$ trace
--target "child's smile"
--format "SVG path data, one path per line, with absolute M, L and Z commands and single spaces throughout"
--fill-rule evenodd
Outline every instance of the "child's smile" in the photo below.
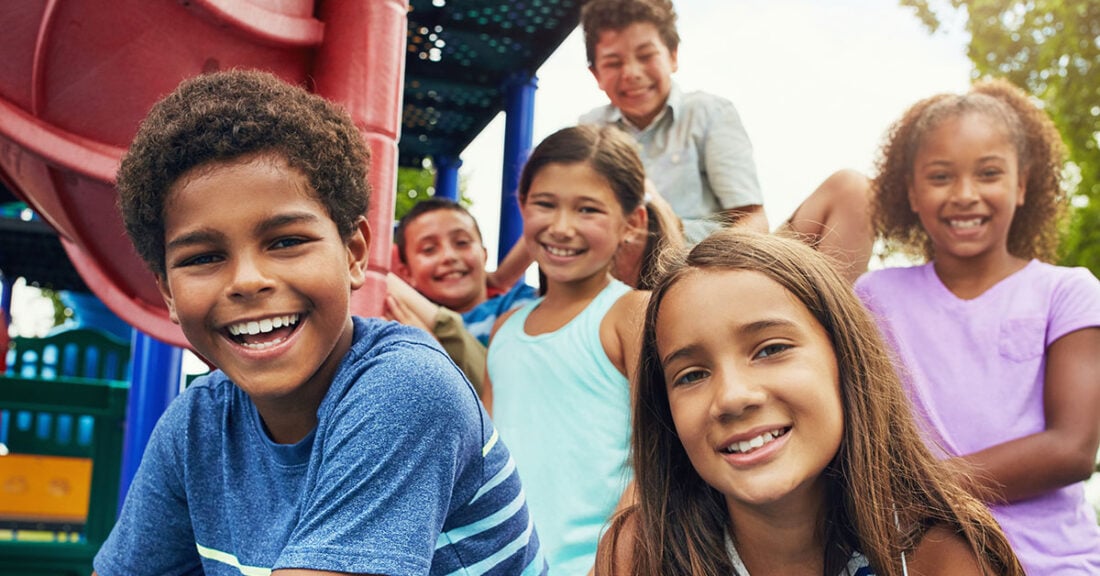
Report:
M 533 179 L 522 208 L 524 220 L 524 233 L 542 270 L 550 281 L 569 282 L 594 278 L 604 283 L 613 257 L 629 226 L 628 220 L 608 182 L 586 163 L 549 164 L 542 168 Z
M 760 273 L 748 271 L 710 270 L 690 273 L 666 291 L 658 315 L 656 338 L 675 428 L 686 453 L 702 479 L 725 495 L 729 507 L 761 508 L 786 503 L 814 504 L 821 497 L 822 473 L 839 449 L 844 428 L 835 353 L 824 329 L 801 303 L 778 283 Z
M 408 226 L 404 233 L 407 243 L 405 255 L 407 282 L 434 302 L 460 312 L 469 310 L 487 300 L 485 266 L 488 257 L 471 216 L 455 210 L 442 209 L 420 214 Z
M 1025 178 L 1019 173 L 1016 150 L 1004 130 L 983 114 L 972 112 L 945 120 L 925 135 L 914 159 L 914 169 L 909 194 L 910 207 L 918 216 L 934 247 L 936 259 L 970 259 L 989 256 L 1007 257 L 1007 238 L 1017 207 L 1023 203 Z
M 197 352 L 223 371 L 252 398 L 277 442 L 282 421 L 271 421 L 270 413 L 314 413 L 353 337 L 348 305 L 351 291 L 363 284 L 367 243 L 365 220 L 346 242 L 302 174 L 275 155 L 259 155 L 231 162 L 202 165 L 179 180 L 170 193 L 165 210 L 166 275 L 159 284 L 174 321 L 178 322 Z M 282 401 L 295 404 L 295 410 L 264 410 Z
M 636 22 L 620 30 L 605 30 L 600 33 L 591 70 L 601 89 L 607 95 L 613 106 L 617 108 L 639 129 L 647 127 L 660 113 L 667 102 L 672 85 L 671 74 L 677 70 L 676 53 L 669 50 L 662 40 L 657 28 L 653 24 L 645 22 Z

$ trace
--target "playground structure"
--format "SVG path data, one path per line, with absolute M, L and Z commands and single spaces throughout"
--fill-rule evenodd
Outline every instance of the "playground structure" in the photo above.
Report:
M 19 224 L 42 234 L 47 223 L 83 283 L 114 312 L 134 328 L 119 494 L 124 495 L 154 423 L 178 389 L 182 333 L 169 320 L 155 284 L 123 234 L 113 185 L 120 158 L 149 107 L 186 77 L 236 67 L 265 69 L 345 106 L 360 129 L 372 155 L 370 225 L 376 231 L 391 229 L 397 165 L 415 167 L 430 157 L 437 169 L 437 193 L 456 198 L 461 152 L 500 110 L 507 111 L 502 177 L 501 255 L 519 234 L 518 210 L 512 193 L 531 143 L 535 72 L 576 24 L 580 0 L 193 0 L 177 2 L 165 0 L 31 0 L 0 5 L 0 20 L 7 24 L 0 40 L 4 61 L 0 66 L 0 182 L 33 210 L 42 221 Z M 374 234 L 367 283 L 352 299 L 354 314 L 379 314 L 392 245 L 387 234 Z M 10 313 L 11 282 L 21 271 L 0 269 L 4 277 L 4 313 Z M 0 388 L 0 407 L 10 400 Z M 19 225 L 0 234 L 21 234 Z

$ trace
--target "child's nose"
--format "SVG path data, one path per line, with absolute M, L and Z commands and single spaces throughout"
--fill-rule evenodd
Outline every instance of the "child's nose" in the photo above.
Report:
M 557 210 L 554 214 L 550 228 L 551 232 L 560 235 L 567 235 L 573 231 L 573 221 L 572 216 L 568 210 Z
M 231 280 L 230 291 L 232 296 L 239 297 L 249 297 L 272 289 L 273 285 L 272 279 L 264 270 L 260 262 L 255 258 L 246 256 L 237 258 L 233 267 L 233 276 Z
M 714 392 L 711 407 L 711 416 L 717 420 L 739 417 L 757 407 L 761 406 L 767 398 L 765 391 L 753 377 L 733 368 L 720 368 L 715 371 L 713 375 Z
M 957 185 L 953 187 L 952 194 L 952 199 L 955 203 L 962 204 L 971 204 L 979 199 L 975 184 L 970 178 L 961 178 L 957 181 Z

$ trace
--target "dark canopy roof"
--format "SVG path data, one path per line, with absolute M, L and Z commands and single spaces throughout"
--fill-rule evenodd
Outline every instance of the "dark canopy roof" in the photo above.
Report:
M 399 165 L 419 168 L 425 158 L 444 156 L 456 158 L 504 107 L 508 83 L 528 80 L 577 25 L 582 0 L 411 0 L 408 15 L 406 70 L 402 116 L 402 132 L 399 144 Z M 60 290 L 88 291 L 86 286 L 69 262 L 54 232 L 41 221 L 25 222 L 0 209 L 0 271 L 10 279 L 23 277 L 33 284 Z M 16 200 L 10 191 L 0 183 L 0 205 Z

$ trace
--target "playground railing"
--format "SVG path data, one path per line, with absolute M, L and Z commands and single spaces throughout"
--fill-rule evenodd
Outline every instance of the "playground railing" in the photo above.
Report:
M 9 373 L 0 376 L 0 576 L 31 575 L 86 576 L 92 572 L 91 560 L 112 528 L 116 517 L 128 389 L 124 365 L 129 361 L 129 347 L 113 349 L 113 338 L 93 330 L 83 329 L 56 333 L 42 339 L 14 338 Z M 93 378 L 81 377 L 77 373 L 93 374 Z

